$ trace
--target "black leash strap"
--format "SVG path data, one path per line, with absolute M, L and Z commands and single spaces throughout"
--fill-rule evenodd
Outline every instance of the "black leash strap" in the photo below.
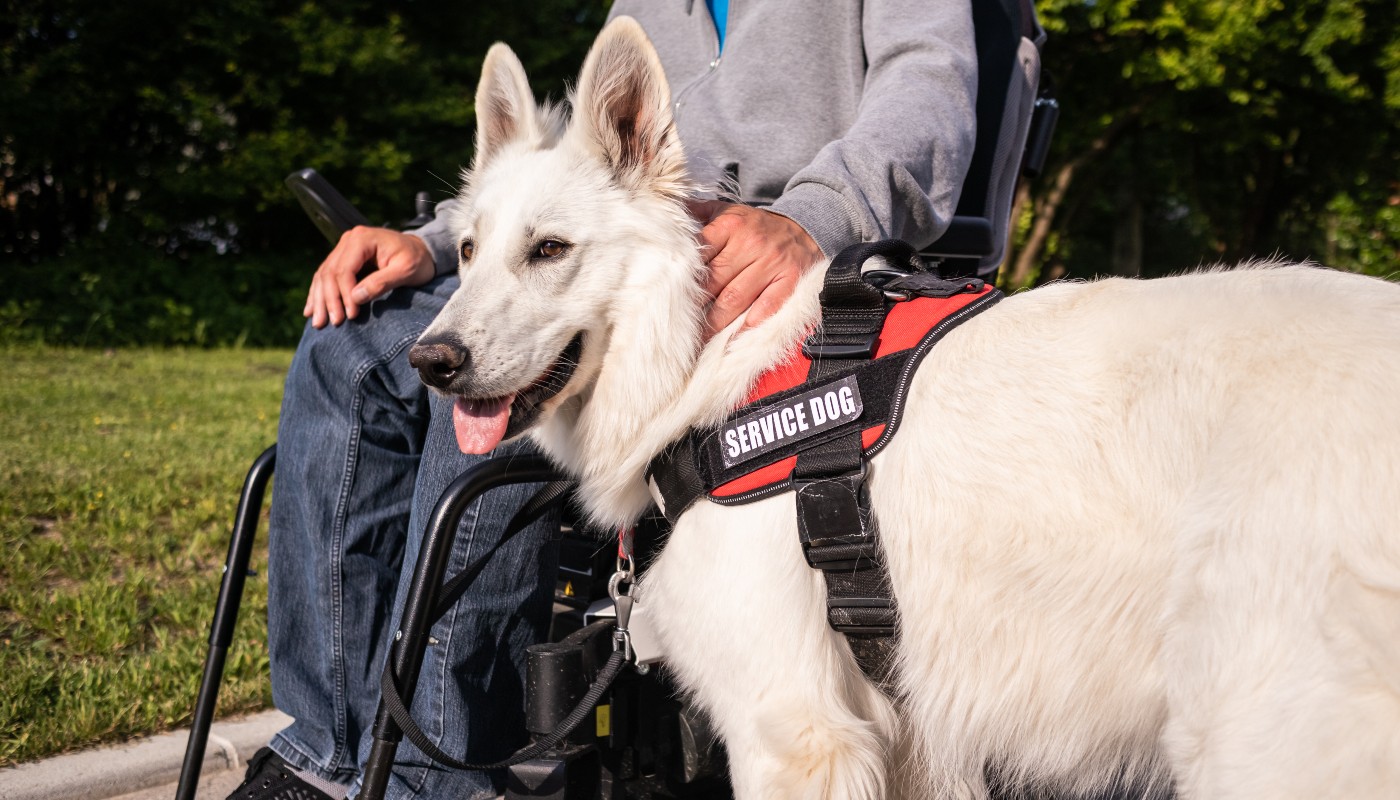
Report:
M 435 762 L 456 769 L 475 769 L 480 772 L 506 768 L 539 757 L 558 745 L 585 720 L 617 677 L 627 660 L 623 651 L 613 651 L 592 684 L 574 709 L 552 733 L 522 748 L 509 758 L 492 764 L 472 764 L 452 757 L 432 743 L 408 710 L 391 669 L 385 671 L 379 681 L 379 692 L 393 720 L 416 747 Z M 574 481 L 555 481 L 545 485 L 526 502 L 505 527 L 505 531 L 490 549 L 442 586 L 441 598 L 434 610 L 434 619 L 439 618 L 461 598 L 501 547 L 563 500 L 574 485 Z
M 535 758 L 558 745 L 581 724 L 611 685 L 626 662 L 625 652 L 615 651 L 600 669 L 593 683 L 575 708 L 553 732 L 518 751 L 507 759 L 493 764 L 474 764 L 453 758 L 434 745 L 413 718 L 405 704 L 391 669 L 386 668 L 381 679 L 381 697 L 392 718 L 406 737 L 428 757 L 449 767 L 464 770 L 494 770 L 512 766 Z M 442 587 L 440 599 L 434 610 L 434 619 L 438 619 L 461 597 L 499 549 L 566 497 L 573 485 L 573 481 L 554 481 L 541 488 L 512 518 L 501 537 L 494 546 Z
M 488 552 L 445 584 L 440 591 L 440 598 L 434 611 L 434 620 L 438 619 L 453 606 L 479 574 L 492 556 L 517 534 L 544 515 L 548 510 L 563 501 L 574 485 L 574 481 L 560 480 L 546 484 L 522 506 L 509 522 L 502 536 Z
M 381 696 L 392 717 L 407 738 L 427 756 L 437 762 L 459 770 L 488 771 L 510 767 L 536 758 L 557 746 L 585 720 L 613 682 L 627 661 L 622 651 L 614 651 L 599 671 L 597 677 L 574 709 L 554 731 L 523 748 L 504 760 L 489 764 L 476 764 L 455 759 L 434 745 L 417 724 L 405 706 L 390 670 L 385 669 L 381 681 Z

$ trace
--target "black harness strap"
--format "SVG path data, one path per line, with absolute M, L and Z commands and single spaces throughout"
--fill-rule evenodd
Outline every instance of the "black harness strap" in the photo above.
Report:
M 882 680 L 887 674 L 896 614 L 865 482 L 866 471 L 859 425 L 844 434 L 800 452 L 793 473 L 799 536 L 809 565 L 822 572 L 826 583 L 828 622 L 834 630 L 848 634 L 859 665 L 873 679 Z M 876 254 L 916 268 L 921 264 L 911 245 L 893 240 L 850 247 L 830 263 L 821 295 L 822 324 L 803 346 L 803 353 L 812 361 L 806 382 L 816 383 L 844 369 L 870 363 L 890 305 L 883 292 L 861 278 L 861 265 Z
M 439 591 L 439 599 L 434 611 L 434 619 L 440 618 L 453 607 L 485 567 L 490 557 L 521 531 L 540 518 L 551 509 L 561 504 L 575 484 L 573 480 L 557 480 L 544 485 L 521 507 L 508 523 L 499 540 L 485 556 L 444 584 Z
M 712 489 L 751 472 L 756 462 L 747 461 L 731 466 L 725 465 L 716 442 L 724 424 L 707 427 L 692 429 L 665 449 L 649 464 L 648 474 L 661 498 L 662 512 L 672 523 L 696 500 L 704 496 Z M 846 358 L 842 364 L 832 360 L 833 381 L 849 376 L 857 378 L 864 408 L 863 420 L 889 420 L 901 375 L 907 363 L 907 353 L 898 353 L 870 361 Z M 843 434 L 844 430 L 839 429 L 784 443 L 764 454 L 758 463 L 768 463 L 799 454 L 812 446 Z M 808 383 L 771 395 L 744 409 L 743 413 L 758 413 L 785 405 L 812 389 Z M 752 494 L 710 499 L 725 505 L 740 504 L 791 489 L 789 483 L 785 481 Z
M 788 490 L 794 491 L 800 539 L 808 565 L 822 571 L 827 588 L 829 625 L 844 634 L 865 674 L 884 686 L 887 679 L 898 619 L 865 482 L 867 460 L 885 446 L 899 427 L 906 392 L 923 357 L 947 332 L 996 303 L 1002 295 L 976 279 L 945 280 L 923 270 L 912 248 L 902 242 L 888 241 L 853 246 L 831 261 L 822 292 L 822 323 L 801 349 L 811 364 L 802 384 L 769 393 L 732 412 L 726 420 L 714 426 L 691 429 L 652 460 L 646 475 L 663 514 L 673 523 L 701 496 L 722 505 L 742 504 Z M 917 343 L 875 358 L 894 301 L 951 297 L 970 293 L 978 296 L 925 321 Z M 862 275 L 862 264 L 876 254 L 913 271 L 881 270 Z M 755 474 L 796 456 L 790 471 L 755 480 Z M 847 402 L 838 409 L 829 404 L 839 395 Z M 862 438 L 872 431 L 879 431 L 868 447 Z M 910 333 L 906 316 L 902 335 Z
M 647 478 L 654 486 L 654 495 L 660 511 L 670 523 L 674 524 L 685 510 L 709 490 L 708 481 L 701 471 L 704 467 L 698 440 L 699 432 L 692 430 L 668 446 L 652 460 L 648 467 Z M 705 429 L 703 436 L 713 435 L 716 428 Z

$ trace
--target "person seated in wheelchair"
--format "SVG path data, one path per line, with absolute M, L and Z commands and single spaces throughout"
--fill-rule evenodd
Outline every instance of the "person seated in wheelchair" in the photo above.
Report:
M 655 45 L 672 88 L 677 128 L 688 152 L 730 175 L 741 202 L 709 201 L 692 206 L 710 275 L 709 332 L 744 316 L 748 328 L 765 319 L 790 296 L 799 275 L 855 242 L 899 237 L 920 248 L 935 241 L 950 225 L 974 151 L 978 80 L 972 9 L 968 0 L 889 0 L 864 4 L 681 2 L 616 0 L 610 14 L 636 17 Z M 341 797 L 356 790 L 377 708 L 379 680 L 428 516 L 444 488 L 476 459 L 457 450 L 450 402 L 427 392 L 405 353 L 456 288 L 457 242 L 439 219 L 412 233 L 360 226 L 344 235 L 313 277 L 304 312 L 309 321 L 287 379 L 279 428 L 278 485 L 271 504 L 269 631 L 274 702 L 294 719 L 250 765 L 247 780 L 230 798 Z M 413 712 L 438 747 L 483 763 L 500 759 L 521 744 L 524 649 L 547 634 L 556 564 L 550 541 L 559 524 L 546 518 L 496 553 L 467 596 L 438 622 L 419 679 Z M 499 775 L 441 770 L 405 741 L 386 796 L 495 797 Z M 456 571 L 490 547 L 533 489 L 518 485 L 490 492 L 465 514 L 449 569 Z M 528 447 L 519 441 L 500 448 L 498 455 Z

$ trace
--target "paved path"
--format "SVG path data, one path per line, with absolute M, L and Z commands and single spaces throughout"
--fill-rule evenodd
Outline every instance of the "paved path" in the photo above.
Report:
M 0 800 L 142 800 L 173 800 L 188 738 L 188 729 L 112 746 L 64 755 L 0 770 Z M 290 722 L 289 718 L 275 710 L 246 717 L 220 721 L 213 724 L 202 770 L 200 798 L 223 798 L 240 782 L 248 758 L 268 742 L 272 735 Z
M 232 770 L 221 770 L 202 776 L 197 791 L 197 799 L 202 800 L 224 800 L 242 781 L 244 769 L 240 768 Z M 173 800 L 176 794 L 178 782 L 171 783 L 119 796 L 112 800 Z

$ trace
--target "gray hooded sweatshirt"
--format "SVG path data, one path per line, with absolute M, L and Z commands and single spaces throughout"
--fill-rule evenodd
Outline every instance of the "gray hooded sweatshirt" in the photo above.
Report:
M 898 237 L 921 247 L 937 239 L 951 219 L 972 153 L 975 135 L 976 58 L 969 0 L 730 0 L 723 53 L 705 0 L 615 0 L 610 16 L 630 15 L 640 23 L 656 47 L 671 87 L 677 128 L 688 153 L 704 158 L 736 177 L 742 198 L 799 222 L 829 257 L 855 242 Z M 433 249 L 439 274 L 456 270 L 456 246 L 440 221 L 418 231 Z

